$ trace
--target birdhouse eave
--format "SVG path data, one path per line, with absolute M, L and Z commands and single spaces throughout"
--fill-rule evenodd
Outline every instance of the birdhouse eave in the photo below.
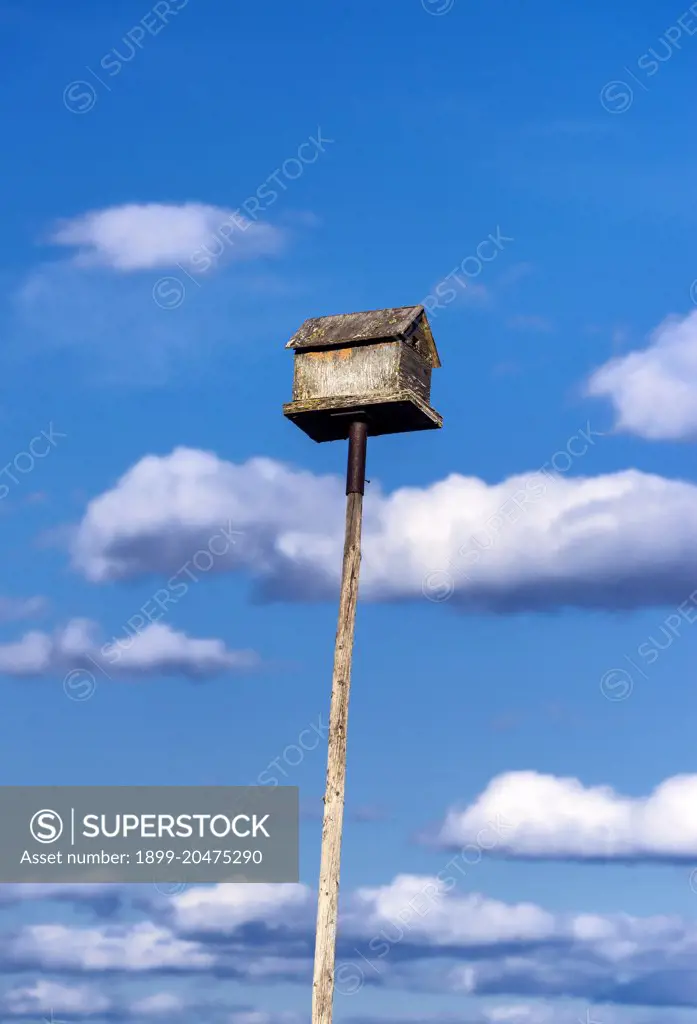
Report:
M 427 360 L 434 369 L 441 366 L 438 354 L 423 306 L 417 305 L 307 319 L 285 346 L 298 354 L 303 351 L 334 348 L 342 348 L 391 342 L 406 342 L 416 331 L 420 330 Z

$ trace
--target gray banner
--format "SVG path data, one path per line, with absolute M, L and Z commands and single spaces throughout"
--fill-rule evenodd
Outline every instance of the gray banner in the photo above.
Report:
M 33 882 L 140 882 L 169 884 L 207 882 L 297 882 L 299 878 L 299 811 L 297 787 L 45 787 L 0 787 L 0 882 L 14 883 Z

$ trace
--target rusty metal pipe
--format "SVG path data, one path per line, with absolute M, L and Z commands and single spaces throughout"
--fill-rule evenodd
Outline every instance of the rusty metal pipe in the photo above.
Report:
M 365 480 L 367 445 L 368 427 L 367 422 L 363 419 L 352 421 L 349 428 L 349 441 L 347 471 L 346 494 L 356 493 L 364 495 L 365 491 Z

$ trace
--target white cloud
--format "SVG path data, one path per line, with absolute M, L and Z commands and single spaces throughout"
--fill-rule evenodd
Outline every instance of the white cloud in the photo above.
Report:
M 157 1017 L 179 1014 L 188 1006 L 180 996 L 170 992 L 157 992 L 133 1002 L 129 1008 L 131 1016 Z
M 453 887 L 462 876 L 451 859 L 438 876 L 398 876 L 389 884 L 348 893 L 340 921 L 339 979 L 358 978 L 391 990 L 458 993 L 479 997 L 570 999 L 627 1006 L 697 1006 L 697 978 L 694 969 L 697 941 L 696 922 L 665 916 L 638 918 L 624 914 L 554 913 L 533 904 L 507 904 L 476 893 L 460 894 Z M 175 909 L 168 928 L 146 921 L 111 927 L 75 928 L 56 924 L 28 925 L 0 941 L 5 971 L 39 971 L 93 977 L 116 971 L 133 976 L 155 975 L 162 972 L 207 979 L 230 978 L 253 985 L 283 982 L 305 985 L 310 984 L 314 935 L 314 902 L 304 886 L 284 886 L 274 902 L 272 886 L 260 897 L 242 892 L 256 887 L 220 885 L 201 889 L 201 897 Z M 516 1019 L 511 1008 L 501 1017 L 472 1014 L 472 1024 L 493 1024 Z M 653 1017 L 607 1018 L 607 1024 L 633 1023 L 660 1024 Z M 519 1024 L 539 1024 L 523 1002 L 517 1006 Z M 154 999 L 149 1015 L 166 1008 Z
M 278 560 L 284 558 L 285 547 L 301 540 L 309 522 L 328 520 L 327 533 L 343 519 L 343 499 L 337 479 L 294 470 L 270 459 L 258 458 L 239 466 L 224 461 L 209 453 L 181 448 L 166 457 L 147 456 L 122 477 L 114 489 L 91 501 L 74 543 L 75 564 L 91 579 L 97 581 L 137 576 L 150 561 L 155 572 L 176 573 L 200 550 L 208 551 L 211 539 L 227 529 L 243 532 L 243 543 L 228 545 L 226 553 L 215 557 L 211 572 L 245 566 L 252 569 L 273 571 Z M 338 530 L 323 543 L 331 549 L 338 541 Z M 138 510 L 127 511 L 126 504 L 132 499 L 138 502 Z
M 194 993 L 183 994 L 166 990 L 155 990 L 144 996 L 128 999 L 128 988 L 114 997 L 104 994 L 102 985 L 69 985 L 54 980 L 42 979 L 30 984 L 17 986 L 5 991 L 0 997 L 0 1019 L 21 1021 L 34 1019 L 35 1024 L 43 1019 L 48 1024 L 65 1024 L 76 1019 L 94 1018 L 121 1021 L 189 1021 L 193 1019 L 214 1020 L 224 1024 L 305 1024 L 305 1017 L 291 1013 L 272 1014 L 246 1006 L 228 1004 L 224 997 L 203 1000 Z M 121 970 L 117 959 L 114 970 Z
M 288 956 L 288 951 L 279 945 L 280 955 L 250 955 L 251 951 L 247 951 L 247 957 L 238 959 L 238 964 L 243 970 L 244 979 L 252 983 L 259 983 L 283 981 L 307 984 L 311 984 L 313 965 L 313 958 L 312 951 L 308 946 L 306 956 Z
M 210 266 L 210 260 L 217 261 L 223 253 L 233 259 L 247 259 L 277 253 L 282 246 L 283 236 L 280 230 L 268 224 L 249 220 L 233 210 L 197 203 L 173 204 L 152 203 L 148 204 L 129 204 L 93 211 L 63 222 L 51 234 L 50 241 L 57 245 L 78 248 L 75 261 L 82 266 L 101 265 L 120 271 L 133 271 L 169 268 L 183 262 Z
M 516 476 L 496 485 L 455 474 L 423 488 L 403 488 L 385 496 L 376 483 L 370 486 L 366 497 L 361 591 L 363 598 L 388 601 L 408 598 L 440 600 L 451 595 L 462 607 L 486 611 L 536 610 L 560 607 L 627 608 L 683 602 L 692 593 L 697 572 L 697 485 L 630 470 L 592 478 L 551 476 L 541 473 Z M 224 526 L 244 532 L 244 540 L 216 559 L 211 572 L 241 569 L 251 573 L 266 596 L 296 600 L 333 597 L 338 585 L 344 525 L 344 494 L 340 478 L 317 476 L 262 457 L 237 466 L 205 452 L 180 448 L 168 456 L 145 456 L 108 491 L 91 501 L 76 534 L 72 551 L 75 566 L 93 581 L 125 579 L 147 573 L 174 574 Z
M 552 999 L 578 998 L 627 1006 L 685 1007 L 697 1005 L 697 985 L 692 965 L 697 947 L 697 938 L 693 928 L 677 928 L 666 918 L 662 926 L 656 918 L 656 942 L 642 934 L 639 921 L 629 926 L 611 943 L 558 943 L 556 948 L 532 950 L 486 959 L 477 958 L 455 967 L 441 983 L 444 989 L 468 995 L 488 996 L 504 994 Z M 661 1017 L 636 1014 L 624 1020 L 661 1024 L 666 1019 L 661 1012 Z M 596 1016 L 589 1019 L 606 1024 L 607 1017 Z
M 446 870 L 443 878 L 402 874 L 384 886 L 359 888 L 346 897 L 341 927 L 342 935 L 357 939 L 369 939 L 385 930 L 393 938 L 400 921 L 409 942 L 440 946 L 474 947 L 522 942 L 540 942 L 558 937 L 562 926 L 555 916 L 532 904 L 506 904 L 474 893 L 463 896 L 451 891 L 455 883 L 455 870 Z M 251 924 L 262 925 L 270 937 L 279 934 L 311 936 L 316 910 L 316 896 L 306 885 L 289 883 L 280 885 L 223 884 L 212 886 L 198 886 L 172 898 L 170 925 L 177 934 L 229 938 Z
M 638 918 L 623 914 L 559 913 L 531 904 L 507 904 L 476 893 L 461 894 L 454 887 L 462 875 L 451 857 L 437 876 L 398 876 L 391 883 L 346 894 L 342 909 L 337 970 L 347 982 L 347 965 L 355 971 L 351 976 L 391 990 L 456 993 L 479 997 L 512 997 L 522 1001 L 492 1015 L 472 1013 L 472 1024 L 499 1024 L 507 1019 L 522 1024 L 539 1024 L 526 1001 L 537 999 L 577 999 L 620 1006 L 697 1006 L 697 977 L 693 968 L 697 951 L 697 927 L 693 920 L 664 916 Z M 112 927 L 77 928 L 54 924 L 27 925 L 0 940 L 5 971 L 37 971 L 94 977 L 117 971 L 134 977 L 167 973 L 213 980 L 227 978 L 255 985 L 282 981 L 306 986 L 311 980 L 315 899 L 304 886 L 267 886 L 257 895 L 252 885 L 198 887 L 176 898 L 167 927 L 146 920 Z M 653 1016 L 599 1018 L 605 1024 L 660 1024 Z M 159 1000 L 152 1000 L 150 1017 L 166 1008 Z
M 558 935 L 558 925 L 553 915 L 532 904 L 512 905 L 489 899 L 475 893 L 464 896 L 448 893 L 454 884 L 452 880 L 401 874 L 385 886 L 358 889 L 351 898 L 347 926 L 353 934 L 371 938 L 375 936 L 393 940 L 397 929 L 401 927 L 411 941 L 443 946 L 480 946 L 548 940 Z
M 588 396 L 610 399 L 614 407 L 617 428 L 652 440 L 676 440 L 691 439 L 697 437 L 697 310 L 682 318 L 670 316 L 655 329 L 646 348 L 611 360 L 594 372 L 587 385 Z
M 675 776 L 664 781 L 647 797 L 628 797 L 620 795 L 608 786 L 585 787 L 579 780 L 524 771 L 506 773 L 494 778 L 480 796 L 467 808 L 450 810 L 436 837 L 436 842 L 447 848 L 459 848 L 467 844 L 477 845 L 497 856 L 551 860 L 576 860 L 603 859 L 625 861 L 697 861 L 697 819 L 692 810 L 697 804 L 697 775 Z M 513 823 L 513 827 L 501 830 L 495 841 L 490 841 L 492 823 L 501 817 Z
M 28 925 L 5 945 L 5 954 L 18 964 L 41 964 L 43 970 L 59 970 L 88 972 L 117 971 L 144 973 L 166 969 L 184 969 L 194 972 L 213 966 L 216 958 L 197 944 L 178 938 L 169 931 L 148 921 L 142 921 L 129 926 L 81 929 L 57 924 Z
M 110 1001 L 94 988 L 83 986 L 71 987 L 51 980 L 41 979 L 30 985 L 12 988 L 0 997 L 0 1014 L 21 1017 L 27 1016 L 68 1015 L 72 1017 L 90 1016 L 110 1010 Z
M 100 644 L 95 623 L 85 619 L 75 619 L 51 634 L 37 631 L 28 632 L 17 642 L 0 644 L 0 673 L 17 677 L 39 677 L 54 673 L 82 669 L 89 671 L 96 666 L 103 668 L 108 676 L 143 676 L 159 674 L 181 675 L 191 678 L 203 678 L 228 671 L 249 669 L 258 665 L 258 658 L 252 651 L 229 651 L 221 639 L 193 639 L 165 624 L 154 622 L 133 636 L 116 644 Z
M 654 1010 L 645 1011 L 605 1005 L 595 1005 L 537 1001 L 482 1005 L 482 1001 L 468 1001 L 465 1008 L 455 1013 L 414 1014 L 385 1017 L 371 1016 L 351 1017 L 345 1024 L 688 1024 L 686 1015 L 661 1009 L 660 1018 Z
M 310 889 L 305 885 L 289 883 L 285 884 L 259 884 L 254 885 L 242 884 L 222 884 L 212 887 L 196 887 L 174 897 L 171 902 L 174 925 L 179 932 L 203 934 L 207 933 L 228 934 L 234 932 L 244 925 L 256 921 L 263 921 L 267 928 L 299 928 L 310 924 L 314 913 L 314 900 Z
M 291 233 L 270 224 L 241 216 L 230 209 L 197 203 L 175 204 L 155 203 L 125 205 L 92 211 L 59 224 L 49 239 L 68 253 L 59 251 L 27 273 L 10 298 L 7 323 L 3 323 L 3 344 L 6 354 L 31 373 L 36 357 L 48 371 L 67 372 L 72 379 L 86 373 L 88 385 L 116 385 L 148 389 L 164 386 L 175 380 L 189 384 L 192 374 L 212 373 L 218 359 L 226 362 L 235 346 L 266 347 L 277 331 L 279 301 L 292 320 L 303 303 L 302 292 L 308 290 L 290 265 L 271 270 L 268 257 L 282 255 Z
M 552 1017 L 556 1016 L 550 1008 L 531 1004 L 512 1004 L 497 1006 L 485 1011 L 483 1015 L 488 1024 L 527 1024 L 543 1024 L 543 1022 L 551 1021 Z
M 357 948 L 355 964 L 366 978 L 374 971 L 388 988 L 460 993 L 478 997 L 507 996 L 556 999 L 579 999 L 630 1006 L 697 1006 L 697 982 L 693 967 L 697 944 L 697 931 L 693 921 L 670 917 L 635 918 L 625 914 L 553 914 L 531 904 L 521 919 L 520 907 L 497 903 L 481 896 L 474 898 L 445 894 L 441 904 L 431 898 L 431 910 L 423 898 L 437 879 L 420 879 L 421 896 L 413 895 L 398 908 L 392 905 L 368 944 Z M 456 875 L 458 870 L 448 867 L 444 873 Z

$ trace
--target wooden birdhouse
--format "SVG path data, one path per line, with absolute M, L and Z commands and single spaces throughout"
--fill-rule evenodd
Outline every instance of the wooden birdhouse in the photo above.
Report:
M 283 406 L 283 414 L 317 442 L 346 439 L 350 422 L 358 417 L 365 418 L 370 436 L 442 427 L 442 418 L 430 405 L 431 371 L 441 365 L 425 312 L 422 305 L 322 317 L 306 320 L 285 347 L 295 350 L 294 365 L 293 401 Z

